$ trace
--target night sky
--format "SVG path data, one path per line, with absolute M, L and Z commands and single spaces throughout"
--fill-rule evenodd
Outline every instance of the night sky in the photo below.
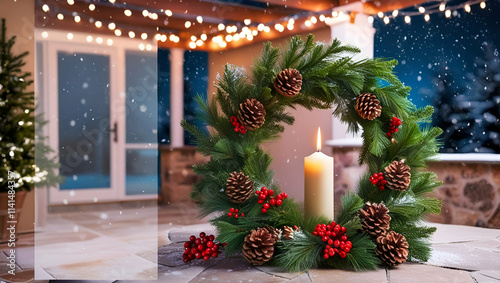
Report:
M 375 42 L 375 57 L 395 58 L 400 64 L 394 69 L 401 81 L 412 88 L 410 99 L 418 106 L 424 106 L 432 103 L 432 94 L 435 87 L 431 79 L 439 75 L 451 74 L 454 79 L 451 83 L 457 89 L 470 87 L 471 76 L 475 71 L 477 59 L 485 57 L 485 52 L 493 52 L 498 59 L 498 48 L 500 48 L 500 0 L 494 0 L 486 1 L 486 9 L 480 9 L 479 4 L 471 5 L 472 13 L 468 13 L 461 9 L 455 11 L 451 18 L 446 18 L 443 12 L 430 15 L 430 20 L 426 22 L 423 15 L 412 16 L 410 24 L 405 23 L 403 16 L 398 16 L 387 25 L 377 16 L 373 25 L 376 29 Z M 463 1 L 448 1 L 449 6 L 465 2 Z M 415 11 L 414 7 L 406 11 Z

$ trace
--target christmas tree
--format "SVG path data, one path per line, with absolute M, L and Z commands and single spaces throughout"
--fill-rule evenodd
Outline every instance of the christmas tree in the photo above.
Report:
M 34 116 L 34 93 L 26 90 L 33 82 L 30 77 L 31 73 L 20 70 L 25 64 L 24 59 L 28 52 L 17 55 L 12 52 L 16 36 L 6 39 L 6 30 L 5 19 L 2 19 L 2 25 L 0 42 L 0 157 L 2 164 L 0 168 L 0 187 L 4 192 L 9 189 L 22 190 L 31 190 L 37 181 L 42 185 L 47 185 L 60 180 L 55 174 L 53 168 L 57 168 L 58 164 L 48 155 L 52 150 L 43 143 L 43 137 L 37 138 L 35 134 L 35 119 L 40 127 L 47 123 L 39 116 Z M 35 166 L 35 147 L 37 148 L 36 157 L 41 166 Z

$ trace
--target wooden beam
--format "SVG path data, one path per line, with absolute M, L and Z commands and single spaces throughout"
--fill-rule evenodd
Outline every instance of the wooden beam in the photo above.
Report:
M 428 2 L 428 0 L 403 0 L 405 1 L 397 0 L 378 0 L 376 1 L 367 2 L 363 3 L 363 12 L 367 14 L 372 14 L 370 15 L 376 14 L 379 12 L 387 12 L 395 10 L 400 10 L 409 7 L 422 4 Z
M 338 0 L 256 0 L 259 2 L 263 2 L 275 5 L 279 5 L 283 7 L 299 9 L 308 11 L 319 12 L 323 11 L 330 10 L 340 5 Z

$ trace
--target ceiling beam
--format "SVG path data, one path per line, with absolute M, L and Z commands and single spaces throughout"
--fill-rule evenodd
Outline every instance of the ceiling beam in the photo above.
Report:
M 279 5 L 283 7 L 289 8 L 293 8 L 308 11 L 319 12 L 323 11 L 330 10 L 340 5 L 338 0 L 256 0 L 256 1 L 275 5 Z
M 368 1 L 363 3 L 363 12 L 367 14 L 376 14 L 379 12 L 387 12 L 397 10 L 399 10 L 413 6 L 422 4 L 430 1 L 427 0 L 403 0 L 405 1 L 397 0 L 377 0 L 375 1 Z

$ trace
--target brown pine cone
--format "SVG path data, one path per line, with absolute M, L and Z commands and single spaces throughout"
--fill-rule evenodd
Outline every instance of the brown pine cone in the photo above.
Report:
M 298 70 L 289 68 L 279 72 L 273 82 L 274 87 L 276 91 L 284 96 L 289 97 L 293 97 L 299 94 L 301 89 L 302 83 L 302 76 Z
M 377 237 L 386 234 L 390 229 L 390 222 L 391 218 L 388 214 L 388 208 L 383 204 L 379 204 L 367 202 L 364 207 L 364 208 L 359 210 L 360 217 L 362 218 L 362 226 L 361 230 L 368 233 L 373 236 Z
M 404 159 L 400 161 L 394 161 L 385 168 L 385 179 L 387 182 L 386 186 L 391 189 L 401 191 L 405 191 L 409 186 L 411 179 L 410 167 L 404 164 L 405 160 Z
M 280 237 L 282 233 L 282 230 L 268 225 L 267 227 L 266 225 L 266 228 L 272 235 L 275 241 L 277 241 Z
M 245 238 L 242 251 L 245 258 L 250 264 L 255 265 L 262 265 L 271 259 L 274 253 L 274 244 L 276 241 L 272 234 L 265 228 L 257 228 L 257 230 L 252 230 Z
M 391 266 L 398 265 L 406 261 L 408 254 L 408 248 L 409 246 L 405 237 L 402 235 L 391 230 L 390 232 L 383 236 L 379 236 L 376 240 L 377 245 L 376 252 L 379 257 L 387 264 Z
M 240 108 L 238 116 L 239 121 L 246 129 L 251 130 L 258 129 L 264 124 L 265 120 L 266 111 L 263 105 L 258 100 L 251 98 L 253 99 L 246 99 L 246 101 L 240 104 Z
M 381 115 L 382 108 L 379 101 L 374 94 L 370 93 L 365 93 L 359 95 L 356 100 L 355 109 L 358 113 L 363 119 L 373 120 Z
M 236 173 L 238 172 L 232 172 L 227 180 L 226 185 L 226 194 L 229 199 L 234 203 L 242 203 L 246 201 L 253 195 L 254 191 L 254 182 L 247 176 L 243 172 Z
M 292 227 L 288 226 L 284 226 L 283 231 L 283 238 L 288 240 L 289 239 L 293 239 L 294 233 L 295 231 Z

